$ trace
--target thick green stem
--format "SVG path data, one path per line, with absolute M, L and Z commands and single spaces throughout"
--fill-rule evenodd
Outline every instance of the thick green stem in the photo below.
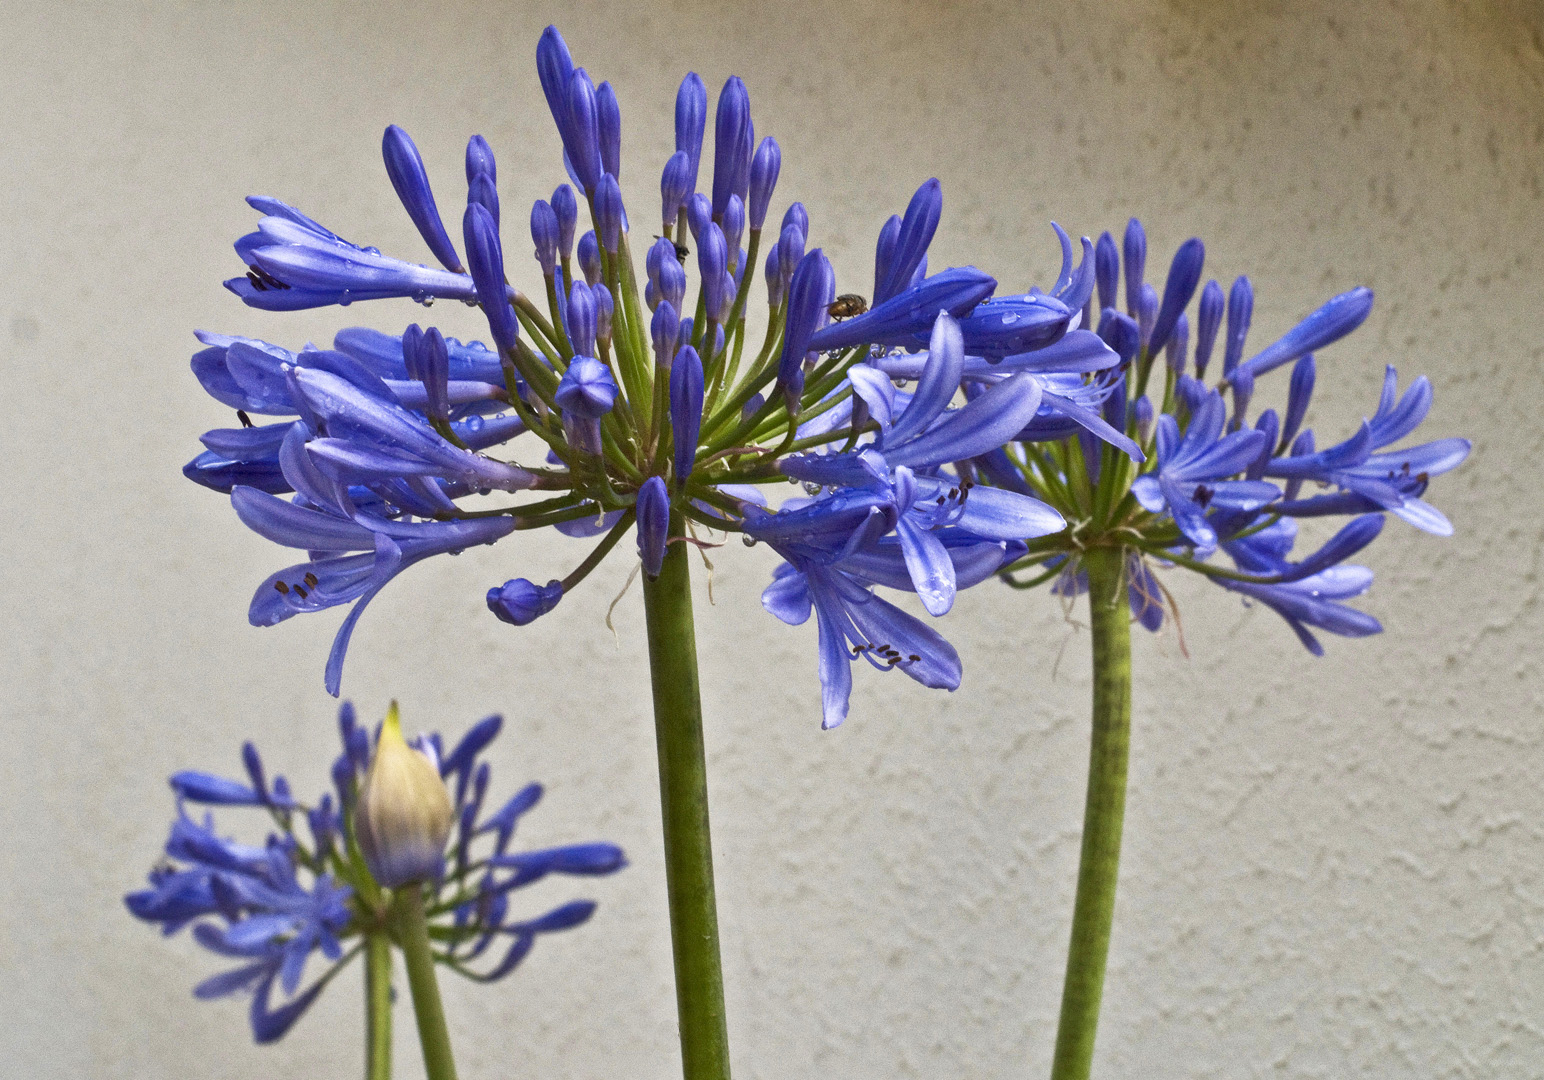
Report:
M 372 932 L 366 935 L 366 963 L 365 967 L 367 1038 L 366 1053 L 366 1080 L 391 1080 L 392 1025 L 391 1010 L 391 941 L 384 933 Z
M 686 543 L 670 543 L 659 576 L 644 582 L 644 595 L 656 726 L 667 881 L 684 1077 L 688 1080 L 728 1080 L 730 1070 L 710 838 L 706 767 Z M 684 535 L 684 519 L 677 513 L 671 515 L 670 536 Z
M 1060 1018 L 1051 1080 L 1086 1080 L 1090 1075 L 1114 910 L 1127 779 L 1131 699 L 1130 620 L 1126 592 L 1125 550 L 1101 547 L 1088 550 L 1081 558 L 1089 580 L 1093 660 L 1092 737 L 1080 866 Z
M 403 951 L 428 1080 L 457 1080 L 445 1016 L 439 993 L 427 925 L 420 882 L 395 889 L 393 904 L 399 943 Z

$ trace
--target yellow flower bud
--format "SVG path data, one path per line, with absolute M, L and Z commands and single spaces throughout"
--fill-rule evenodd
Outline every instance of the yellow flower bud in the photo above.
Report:
M 360 791 L 355 816 L 356 835 L 366 863 L 379 885 L 392 888 L 438 876 L 452 824 L 453 812 L 450 796 L 434 764 L 427 755 L 408 746 L 402 734 L 396 701 L 391 702 L 370 767 Z

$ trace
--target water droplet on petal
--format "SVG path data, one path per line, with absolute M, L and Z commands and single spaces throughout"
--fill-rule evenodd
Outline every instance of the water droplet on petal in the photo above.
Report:
M 482 430 L 484 426 L 484 421 L 482 417 L 478 415 L 474 415 L 467 418 L 465 422 L 465 428 L 470 433 L 476 433 Z

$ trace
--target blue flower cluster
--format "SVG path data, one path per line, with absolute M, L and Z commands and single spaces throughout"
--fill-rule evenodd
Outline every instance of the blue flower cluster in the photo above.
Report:
M 1449 520 L 1422 498 L 1432 478 L 1457 467 L 1469 453 L 1469 440 L 1454 437 L 1395 449 L 1426 417 L 1434 400 L 1430 382 L 1420 376 L 1400 395 L 1394 367 L 1388 367 L 1377 409 L 1349 437 L 1318 450 L 1313 429 L 1304 427 L 1316 381 L 1316 353 L 1358 328 L 1372 308 L 1372 292 L 1360 287 L 1330 299 L 1272 344 L 1245 359 L 1255 292 L 1248 277 L 1239 277 L 1226 294 L 1215 279 L 1200 288 L 1192 350 L 1188 309 L 1201 280 L 1204 248 L 1196 238 L 1181 245 L 1171 263 L 1162 295 L 1143 278 L 1148 244 L 1141 223 L 1132 218 L 1119 247 L 1107 231 L 1092 248 L 1096 296 L 1089 297 L 1084 318 L 1119 361 L 1067 390 L 1083 412 L 1048 407 L 1008 445 L 971 462 L 976 475 L 1007 490 L 1036 494 L 1058 508 L 1072 524 L 1066 533 L 1036 544 L 1010 571 L 1042 568 L 1031 581 L 1007 580 L 1024 587 L 1055 578 L 1062 594 L 1080 590 L 1078 554 L 1093 544 L 1127 549 L 1130 602 L 1134 616 L 1151 631 L 1162 627 L 1170 601 L 1152 568 L 1179 565 L 1278 612 L 1314 655 L 1323 651 L 1311 628 L 1348 637 L 1380 632 L 1378 620 L 1343 603 L 1371 586 L 1372 571 L 1345 562 L 1378 536 L 1387 512 L 1435 536 L 1451 535 Z M 1351 520 L 1312 553 L 1293 561 L 1299 518 L 1350 516 Z M 1257 379 L 1288 364 L 1291 370 L 1283 411 L 1268 407 L 1250 419 Z M 1220 380 L 1210 388 L 1205 381 L 1221 339 Z M 988 366 L 977 369 L 988 383 L 1001 378 Z M 1123 276 L 1126 310 L 1116 308 Z M 1220 552 L 1233 567 L 1209 561 Z
M 343 749 L 330 769 L 335 789 L 309 806 L 296 801 L 282 775 L 269 780 L 258 752 L 249 741 L 243 748 L 246 782 L 191 770 L 170 777 L 178 809 L 162 860 L 149 874 L 149 886 L 124 897 L 130 913 L 171 935 L 187 925 L 201 946 L 238 964 L 201 982 L 193 993 L 204 1000 L 250 990 L 252 1030 L 257 1043 L 270 1043 L 285 1034 L 343 967 L 362 949 L 365 935 L 391 933 L 382 890 L 369 876 L 354 833 L 354 803 L 369 762 L 371 738 L 357 723 L 352 705 L 344 702 L 338 717 Z M 454 801 L 457 822 L 442 875 L 429 884 L 426 899 L 440 962 L 473 979 L 489 982 L 506 976 L 528 953 L 538 935 L 575 927 L 593 915 L 594 901 L 572 901 L 535 918 L 517 918 L 510 908 L 509 893 L 551 874 L 603 875 L 625 866 L 623 851 L 610 843 L 589 843 L 525 852 L 508 850 L 519 819 L 541 799 L 542 786 L 532 783 L 494 809 L 487 802 L 491 766 L 479 757 L 501 728 L 501 717 L 491 716 L 476 725 L 446 754 L 438 733 L 420 739 L 419 747 L 436 761 Z M 209 811 L 199 820 L 188 813 L 189 805 L 256 808 L 265 811 L 274 830 L 262 846 L 247 845 L 220 835 Z M 307 961 L 317 951 L 331 964 L 302 991 Z M 496 943 L 509 942 L 491 964 L 477 963 Z M 284 1000 L 275 1004 L 276 983 Z
M 549 27 L 536 49 L 539 82 L 560 134 L 569 181 L 532 205 L 530 229 L 544 303 L 507 284 L 495 157 L 480 135 L 468 142 L 461 250 L 444 226 L 423 160 L 405 131 L 387 128 L 382 151 L 392 184 L 440 268 L 417 265 L 348 242 L 277 199 L 248 200 L 264 217 L 235 247 L 249 270 L 226 286 L 254 308 L 290 310 L 379 298 L 456 299 L 482 307 L 492 344 L 465 343 L 413 324 L 397 335 L 345 328 L 328 348 L 292 352 L 261 341 L 207 333 L 192 366 L 204 389 L 238 414 L 243 426 L 210 431 L 186 475 L 225 493 L 248 528 L 308 556 L 259 585 L 248 615 L 256 626 L 351 602 L 326 667 L 326 687 L 336 695 L 350 634 L 363 609 L 398 572 L 421 560 L 549 524 L 569 536 L 603 538 L 569 576 L 543 585 L 519 577 L 487 591 L 487 606 L 503 621 L 524 626 L 552 609 L 635 526 L 643 571 L 657 575 L 668 545 L 698 529 L 736 531 L 767 542 L 788 561 L 767 593 L 767 608 L 790 623 L 818 614 L 825 725 L 843 720 L 856 657 L 938 688 L 959 685 L 960 659 L 934 630 L 873 594 L 876 585 L 917 593 L 929 615 L 943 615 L 956 593 L 1026 554 L 1023 542 L 1065 529 L 1059 511 L 1022 492 L 977 489 L 949 465 L 992 453 L 1047 414 L 1128 443 L 1096 414 L 1087 377 L 1120 363 L 1101 337 L 1075 327 L 1096 282 L 1088 253 L 1076 270 L 1063 233 L 1064 269 L 1053 290 L 996 297 L 996 280 L 971 266 L 928 274 L 927 253 L 942 214 L 941 186 L 931 179 L 878 232 L 872 305 L 839 303 L 832 264 L 810 241 L 809 214 L 795 201 L 762 242 L 782 157 L 774 138 L 756 139 L 745 84 L 731 77 L 716 102 L 711 184 L 699 184 L 709 99 L 700 77 L 687 75 L 675 100 L 675 148 L 660 174 L 660 233 L 636 273 L 621 186 L 621 112 L 613 89 L 575 65 L 561 36 Z M 768 325 L 759 351 L 747 354 L 747 310 L 763 246 Z M 811 496 L 771 509 L 761 485 L 803 481 Z M 523 464 L 491 455 L 524 435 Z M 588 208 L 592 229 L 577 237 L 580 205 Z M 466 499 L 509 492 L 503 506 Z M 688 266 L 696 265 L 696 298 L 688 299 Z M 891 379 L 920 379 L 912 394 Z M 282 418 L 253 427 L 252 414 Z

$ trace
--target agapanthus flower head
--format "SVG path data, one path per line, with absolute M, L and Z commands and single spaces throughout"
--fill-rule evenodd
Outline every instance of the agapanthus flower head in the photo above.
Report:
M 363 936 L 391 934 L 382 886 L 401 882 L 374 877 L 384 820 L 372 816 L 371 803 L 380 790 L 379 749 L 372 764 L 368 732 L 358 725 L 352 705 L 345 702 L 338 715 L 342 750 L 330 769 L 335 789 L 306 804 L 293 798 L 282 776 L 268 781 L 260 756 L 250 742 L 242 750 L 248 782 L 187 770 L 170 778 L 178 806 L 161 861 L 149 872 L 148 887 L 124 896 L 129 912 L 170 935 L 188 926 L 199 945 L 238 964 L 199 982 L 193 995 L 206 1000 L 245 991 L 251 994 L 250 1023 L 256 1042 L 269 1043 L 283 1036 L 362 947 Z M 529 784 L 500 805 L 490 801 L 491 769 L 482 754 L 501 729 L 502 719 L 492 715 L 473 727 L 447 753 L 438 733 L 418 738 L 416 749 L 401 743 L 414 771 L 425 771 L 446 802 L 434 815 L 444 833 L 433 856 L 439 873 L 425 884 L 437 959 L 474 980 L 491 981 L 510 974 L 540 935 L 580 925 L 596 910 L 594 901 L 576 900 L 530 918 L 517 914 L 514 891 L 549 874 L 604 875 L 627 865 L 621 849 L 609 843 L 586 843 L 522 852 L 509 850 L 518 822 L 543 794 L 540 784 Z M 201 806 L 260 810 L 269 832 L 263 844 L 245 844 L 225 836 Z M 308 963 L 317 952 L 329 965 L 302 989 Z
M 1187 311 L 1203 274 L 1204 248 L 1197 238 L 1182 243 L 1170 264 L 1162 297 L 1144 280 L 1148 239 L 1139 221 L 1130 220 L 1119 256 L 1108 232 L 1094 248 L 1099 337 L 1118 362 L 1047 389 L 1053 417 L 1039 417 L 1001 451 L 974 460 L 976 474 L 993 484 L 1042 498 L 1075 524 L 1064 533 L 1031 541 L 1029 553 L 1003 576 L 1021 588 L 1051 580 L 1064 596 L 1085 588 L 1080 554 L 1093 546 L 1125 548 L 1132 615 L 1150 630 L 1160 629 L 1174 602 L 1153 570 L 1178 565 L 1280 613 L 1310 652 L 1323 652 L 1310 627 L 1349 637 L 1381 631 L 1378 621 L 1342 603 L 1368 590 L 1372 571 L 1344 563 L 1378 536 L 1386 512 L 1438 536 L 1452 532 L 1446 517 L 1421 499 L 1431 479 L 1463 462 L 1470 442 L 1452 438 L 1391 450 L 1424 420 L 1432 404 L 1431 384 L 1422 376 L 1400 396 L 1395 371 L 1389 366 L 1377 409 L 1351 436 L 1320 451 L 1313 431 L 1305 428 L 1319 364 L 1314 355 L 1361 325 L 1371 309 L 1372 293 L 1358 286 L 1332 298 L 1267 347 L 1249 356 L 1247 340 L 1255 311 L 1255 289 L 1248 276 L 1237 276 L 1227 294 L 1215 279 L 1201 287 L 1195 315 L 1194 375 L 1186 373 L 1191 321 Z M 1296 519 L 1351 514 L 1352 520 L 1311 553 L 1293 561 Z M 1283 408 L 1254 411 L 1266 387 L 1261 377 L 1292 362 Z M 1203 384 L 1221 337 L 1223 380 L 1212 389 Z M 1083 331 L 1075 331 L 1037 356 L 1054 357 Z M 1123 267 L 1127 313 L 1113 309 Z M 1026 569 L 1036 573 L 1026 582 L 1013 575 Z M 1221 552 L 1232 568 L 1211 560 Z
M 1069 425 L 1140 453 L 1104 414 L 1118 355 L 1080 322 L 1105 264 L 1086 240 L 1080 258 L 1059 228 L 1063 267 L 1054 286 L 995 296 L 997 279 L 973 266 L 929 268 L 928 251 L 942 220 L 942 185 L 929 178 L 878 232 L 872 307 L 852 318 L 833 310 L 839 286 L 802 202 L 774 208 L 783 155 L 776 138 L 757 134 L 746 84 L 730 76 L 714 104 L 711 178 L 700 177 L 710 99 L 700 77 L 687 74 L 674 100 L 675 145 L 658 149 L 659 171 L 622 167 L 620 94 L 576 63 L 560 33 L 549 27 L 536 45 L 536 80 L 563 144 L 552 172 L 572 181 L 529 191 L 531 248 L 503 243 L 493 149 L 478 135 L 468 141 L 460 252 L 447 237 L 423 159 L 405 131 L 389 128 L 383 143 L 391 183 L 442 268 L 423 266 L 347 242 L 297 210 L 271 199 L 251 200 L 264 217 L 236 246 L 248 274 L 227 284 L 251 306 L 283 310 L 380 298 L 457 299 L 481 308 L 491 343 L 462 343 L 425 324 L 398 335 L 343 329 L 328 349 L 287 350 L 252 339 L 209 335 L 193 369 L 220 403 L 275 422 L 210 431 L 186 474 L 229 495 L 243 523 L 308 558 L 262 583 L 249 612 L 256 625 L 351 602 L 329 660 L 325 683 L 336 694 L 348 641 L 362 610 L 400 571 L 421 560 L 549 525 L 570 537 L 599 539 L 572 572 L 541 587 L 521 576 L 488 590 L 488 608 L 504 622 L 524 626 L 552 609 L 636 526 L 645 570 L 685 532 L 713 529 L 766 538 L 811 583 L 828 655 L 840 627 L 870 626 L 869 658 L 882 654 L 878 624 L 829 614 L 879 585 L 915 591 L 930 615 L 948 611 L 956 591 L 1064 521 L 1042 499 L 979 488 L 964 461 L 997 452 L 1013 436 Z M 661 232 L 637 264 L 622 176 L 660 182 Z M 891 661 L 931 685 L 954 685 L 959 665 L 927 649 Z M 819 491 L 776 508 L 764 489 L 794 477 Z M 751 298 L 765 281 L 767 322 L 758 344 Z M 830 675 L 826 721 L 837 716 Z M 530 249 L 534 267 L 508 255 Z M 1149 333 L 1168 325 L 1164 306 Z M 913 393 L 895 381 L 921 378 Z

